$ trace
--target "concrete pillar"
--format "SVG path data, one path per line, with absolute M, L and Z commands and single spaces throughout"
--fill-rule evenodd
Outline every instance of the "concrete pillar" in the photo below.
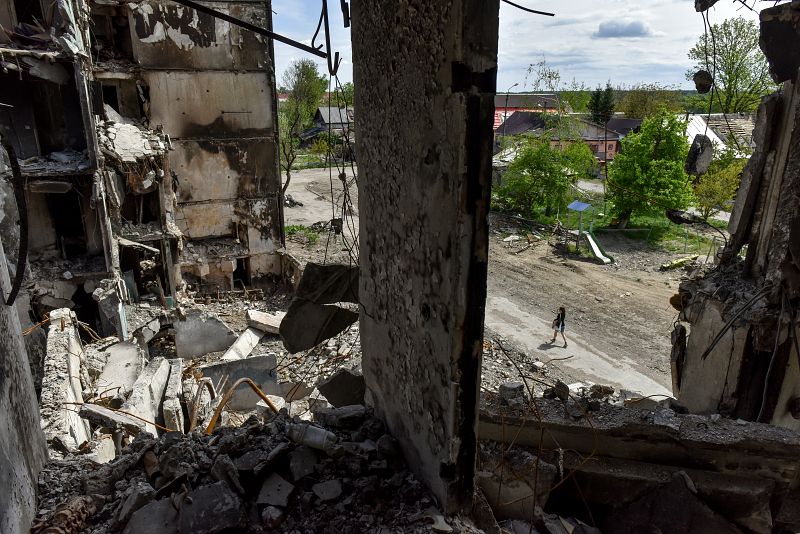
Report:
M 362 0 L 351 3 L 359 175 L 360 215 L 360 264 L 361 334 L 368 399 L 402 445 L 410 465 L 450 512 L 470 504 L 473 492 L 476 443 L 476 417 L 480 374 L 487 267 L 487 216 L 490 194 L 492 133 L 497 56 L 498 0 L 454 0 L 446 3 L 423 0 Z

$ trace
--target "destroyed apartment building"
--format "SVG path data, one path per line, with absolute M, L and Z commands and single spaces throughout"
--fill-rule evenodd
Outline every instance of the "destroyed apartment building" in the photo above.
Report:
M 269 2 L 76 1 L 34 2 L 1 1 L 0 86 L 0 256 L 8 266 L 0 270 L 0 475 L 8 486 L 0 501 L 0 532 L 130 533 L 317 532 L 543 534 L 657 532 L 783 533 L 800 531 L 800 355 L 797 329 L 800 178 L 800 12 L 799 2 L 786 2 L 761 10 L 761 46 L 782 89 L 764 99 L 756 119 L 755 148 L 738 193 L 727 242 L 716 263 L 688 275 L 671 303 L 680 311 L 673 335 L 673 398 L 653 398 L 599 384 L 567 384 L 552 377 L 546 365 L 484 336 L 499 1 L 342 1 L 342 20 L 351 31 L 359 142 L 358 199 L 371 209 L 360 212 L 358 262 L 322 265 L 284 260 L 277 152 L 273 39 L 328 59 L 331 74 L 339 63 L 328 42 L 317 49 L 273 33 Z M 500 360 L 519 374 L 517 381 L 487 379 Z M 323 0 L 320 29 L 341 22 Z M 696 2 L 699 12 L 715 2 Z
M 273 53 L 270 40 L 166 0 L 133 2 L 67 0 L 51 1 L 4 0 L 0 5 L 0 103 L 0 131 L 18 162 L 26 201 L 22 220 L 27 222 L 27 276 L 18 298 L 30 304 L 30 325 L 42 319 L 51 310 L 68 307 L 100 334 L 128 336 L 123 304 L 141 302 L 172 306 L 177 293 L 190 287 L 202 293 L 240 289 L 279 274 L 282 229 L 275 121 L 276 111 Z M 264 3 L 223 2 L 220 9 L 259 25 L 268 27 L 271 13 Z

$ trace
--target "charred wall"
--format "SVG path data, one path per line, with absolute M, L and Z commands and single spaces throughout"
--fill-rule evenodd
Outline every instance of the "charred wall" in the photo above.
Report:
M 221 20 L 166 1 L 150 0 L 131 6 L 130 21 L 134 57 L 149 92 L 149 117 L 151 124 L 160 124 L 171 137 L 173 150 L 170 154 L 170 165 L 177 178 L 176 191 L 178 202 L 176 222 L 189 243 L 199 243 L 193 254 L 180 257 L 183 272 L 202 278 L 208 276 L 209 269 L 218 273 L 209 284 L 231 290 L 232 278 L 227 265 L 245 259 L 253 280 L 280 271 L 280 260 L 276 252 L 281 243 L 282 221 L 279 198 L 280 180 L 278 169 L 275 88 L 272 47 L 269 40 Z M 269 2 L 206 2 L 210 7 L 263 27 L 272 26 Z M 221 239 L 236 244 L 245 243 L 245 250 L 226 258 L 209 258 L 198 253 L 204 241 Z
M 449 2 L 367 0 L 353 3 L 353 41 L 355 98 L 361 119 L 357 133 L 359 149 L 359 199 L 371 208 L 360 213 L 360 268 L 361 332 L 364 372 L 370 401 L 402 444 L 409 461 L 449 511 L 457 509 L 472 499 L 476 441 L 476 424 L 487 270 L 487 216 L 491 175 L 491 146 L 497 58 L 498 1 L 460 0 Z

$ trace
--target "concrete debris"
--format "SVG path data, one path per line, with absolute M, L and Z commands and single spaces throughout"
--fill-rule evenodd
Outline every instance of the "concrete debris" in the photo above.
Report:
M 128 523 L 134 513 L 144 506 L 153 501 L 156 495 L 155 489 L 148 482 L 140 481 L 132 486 L 128 491 L 128 495 L 125 499 L 120 501 L 120 505 L 116 512 L 115 523 L 118 525 L 124 525 Z
M 520 382 L 507 382 L 500 385 L 499 391 L 500 397 L 503 403 L 513 408 L 523 408 L 525 401 L 525 385 Z
M 164 426 L 170 430 L 175 431 L 184 432 L 185 426 L 183 411 L 180 398 L 182 394 L 183 359 L 173 359 L 168 361 L 170 366 L 169 376 L 164 394 L 162 409 Z
M 321 482 L 313 485 L 312 490 L 317 497 L 323 502 L 330 501 L 337 499 L 342 495 L 342 485 L 340 480 L 330 480 L 329 481 Z
M 359 272 L 358 266 L 334 265 L 322 265 L 314 263 L 308 263 L 305 267 L 304 271 L 295 293 L 295 299 L 303 300 L 322 305 L 344 302 L 358 304 Z
M 696 89 L 699 94 L 707 94 L 711 90 L 714 81 L 712 75 L 708 71 L 704 70 L 698 70 L 693 76 L 693 80 L 695 84 Z
M 312 448 L 304 446 L 298 446 L 290 455 L 290 460 L 289 465 L 292 477 L 292 479 L 296 482 L 307 476 L 313 474 L 318 463 L 318 455 Z
M 163 358 L 157 357 L 152 360 L 138 378 L 133 386 L 130 396 L 121 409 L 127 412 L 140 417 L 146 421 L 144 429 L 152 435 L 159 435 L 154 422 L 160 420 L 161 410 L 161 401 L 165 391 L 171 368 L 169 362 Z
M 123 429 L 135 436 L 140 432 L 145 430 L 145 423 L 141 420 L 124 413 L 112 410 L 99 405 L 91 404 L 83 404 L 78 412 L 81 417 L 94 424 L 112 429 Z
M 214 534 L 238 527 L 243 513 L 241 500 L 224 481 L 198 488 L 190 492 L 184 500 L 180 508 L 178 530 L 179 534 Z
M 358 314 L 342 307 L 331 305 L 321 305 L 305 300 L 296 298 L 291 304 L 280 326 L 280 334 L 286 348 L 292 354 L 312 348 L 326 340 L 339 334 L 358 321 Z
M 694 176 L 699 176 L 707 172 L 713 158 L 714 148 L 711 140 L 707 135 L 697 134 L 695 137 L 689 150 L 685 164 L 685 170 L 687 174 Z
M 225 323 L 215 316 L 197 310 L 193 310 L 186 313 L 185 318 L 174 323 L 175 332 L 175 341 L 178 357 L 186 359 L 191 359 L 203 356 L 209 353 L 227 350 L 237 340 L 237 336 Z
M 222 361 L 240 360 L 248 357 L 259 343 L 265 331 L 250 327 L 245 330 L 225 353 L 222 358 Z
M 277 474 L 273 473 L 264 481 L 257 499 L 258 504 L 267 504 L 275 506 L 286 507 L 288 503 L 289 497 L 294 489 L 294 486 Z
M 335 428 L 352 429 L 361 426 L 367 414 L 366 408 L 362 405 L 349 405 L 336 408 L 318 408 L 313 411 L 315 417 L 323 426 L 327 426 Z
M 289 403 L 281 396 L 267 395 L 267 397 L 277 409 L 279 411 L 286 408 Z M 269 416 L 272 412 L 271 408 L 263 400 L 259 400 L 256 405 L 260 413 Z
M 249 326 L 268 334 L 279 334 L 280 325 L 285 313 L 279 312 L 274 314 L 255 310 L 247 310 L 247 322 Z
M 771 76 L 776 83 L 795 80 L 800 66 L 800 6 L 795 2 L 788 2 L 781 5 L 760 10 L 761 29 L 759 42 L 761 49 L 769 61 Z
M 353 369 L 344 368 L 338 371 L 326 380 L 318 384 L 317 388 L 327 401 L 335 407 L 364 404 L 364 398 L 366 387 L 363 374 Z
M 98 385 L 104 390 L 108 390 L 122 398 L 128 397 L 144 367 L 145 360 L 143 352 L 138 344 L 128 341 L 123 341 L 106 348 L 103 352 L 107 353 L 107 362 L 102 371 L 98 380 Z
M 197 371 L 206 377 L 210 378 L 216 386 L 219 395 L 224 395 L 240 378 L 251 378 L 263 393 L 271 395 L 280 396 L 281 390 L 278 384 L 277 365 L 277 357 L 265 355 L 242 359 L 235 359 L 205 366 L 198 367 Z M 233 395 L 228 405 L 232 410 L 241 411 L 254 410 L 260 399 L 256 393 L 246 386 L 240 386 Z

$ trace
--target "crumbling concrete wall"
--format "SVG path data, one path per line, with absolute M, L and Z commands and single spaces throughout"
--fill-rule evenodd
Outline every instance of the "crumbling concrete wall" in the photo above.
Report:
M 0 479 L 5 484 L 0 494 L 0 532 L 13 534 L 27 532 L 35 515 L 36 505 L 35 490 L 38 473 L 44 465 L 47 456 L 45 439 L 39 426 L 38 407 L 24 342 L 16 309 L 5 304 L 11 284 L 4 255 L 0 252 L 0 338 Z M 2 235 L 0 235 L 0 251 L 2 250 Z
M 688 341 L 681 335 L 674 335 L 673 374 L 678 401 L 695 413 L 720 413 L 743 419 L 774 423 L 800 431 L 800 333 L 798 329 L 800 302 L 800 155 L 800 56 L 794 52 L 800 48 L 800 4 L 792 2 L 761 10 L 761 46 L 767 58 L 774 81 L 784 85 L 780 91 L 763 99 L 758 111 L 754 136 L 756 148 L 744 170 L 729 225 L 730 239 L 716 268 L 680 285 L 680 298 L 674 300 L 681 313 L 680 319 L 691 325 Z
M 361 213 L 360 273 L 361 333 L 368 398 L 402 444 L 410 464 L 429 485 L 448 511 L 472 501 L 475 462 L 477 407 L 487 270 L 487 221 L 491 175 L 490 165 L 497 51 L 498 0 L 459 0 L 448 2 L 366 0 L 352 3 L 355 98 L 360 118 L 358 131 L 360 203 L 371 208 Z
M 160 124 L 171 137 L 174 149 L 170 156 L 171 166 L 178 178 L 176 223 L 190 243 L 213 239 L 244 245 L 244 252 L 225 254 L 222 247 L 208 247 L 203 253 L 185 254 L 180 258 L 183 273 L 202 279 L 206 292 L 231 289 L 237 259 L 246 259 L 245 266 L 253 282 L 268 274 L 279 274 L 281 265 L 277 250 L 281 247 L 282 225 L 278 160 L 275 80 L 272 45 L 269 40 L 203 13 L 163 0 L 148 0 L 131 5 L 130 20 L 134 59 L 142 69 L 142 78 L 149 90 L 151 124 Z M 272 27 L 270 2 L 227 1 L 210 3 L 210 7 L 266 28 Z

